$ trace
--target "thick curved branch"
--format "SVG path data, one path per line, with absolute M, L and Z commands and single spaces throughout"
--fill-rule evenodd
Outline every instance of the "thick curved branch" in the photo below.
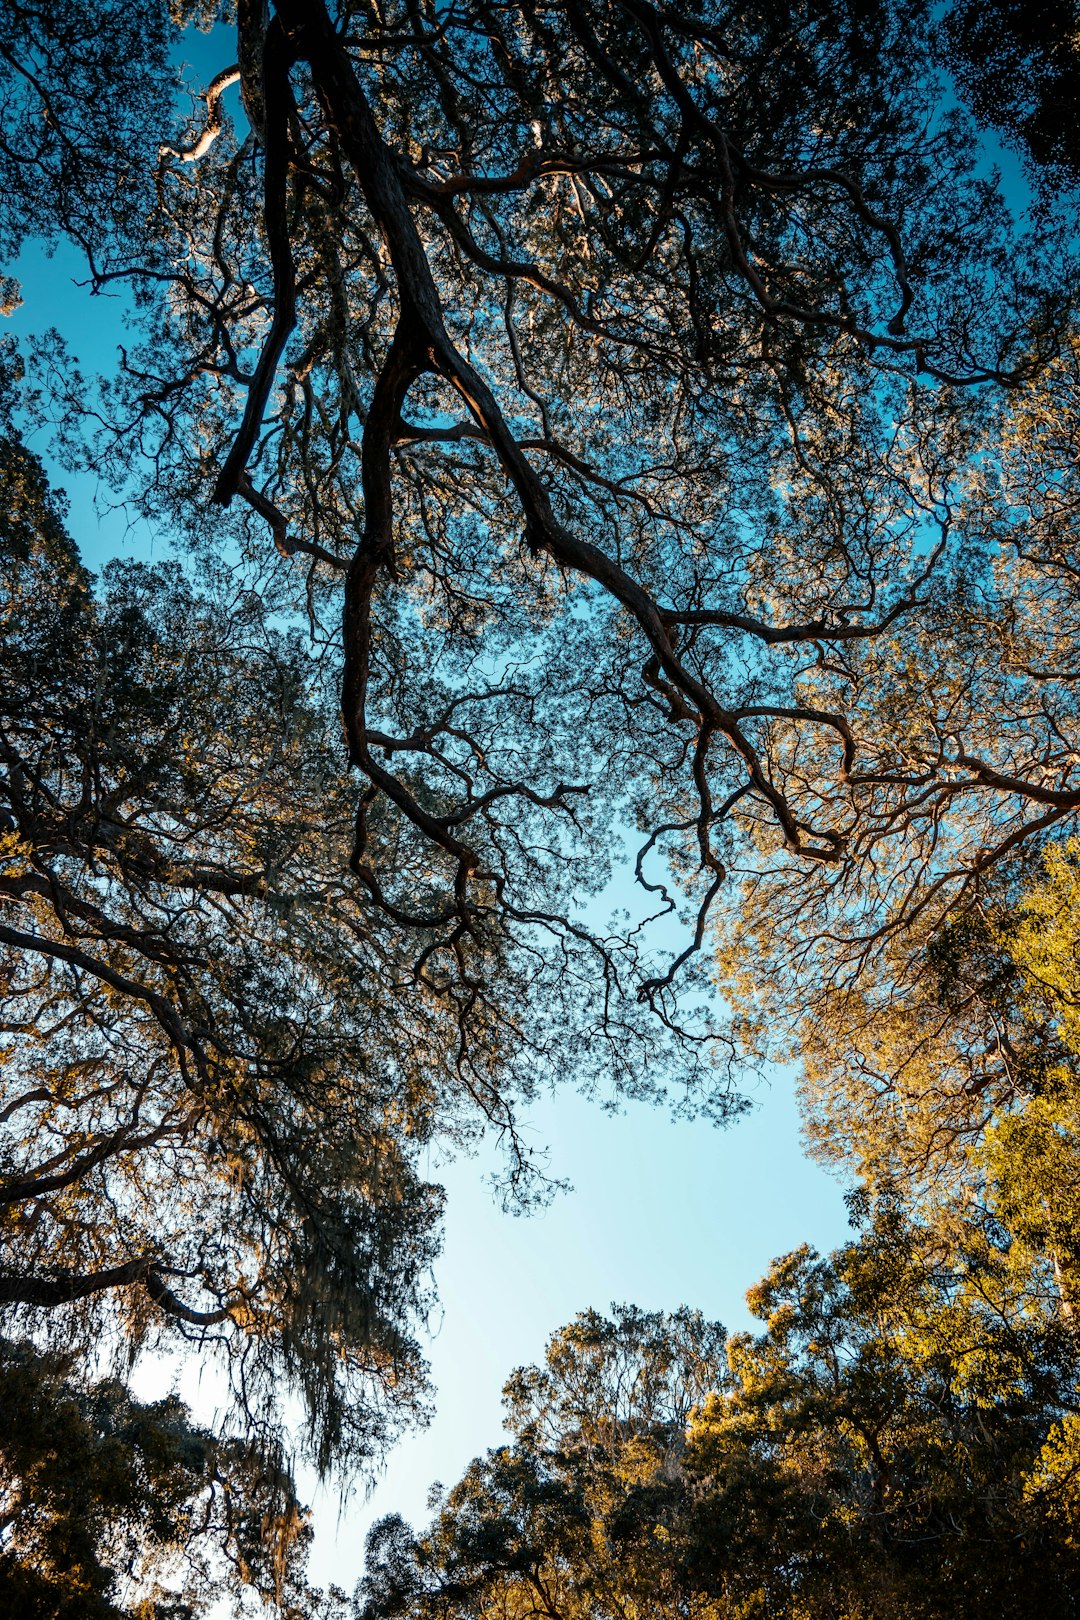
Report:
M 45 1309 L 54 1309 L 112 1289 L 141 1284 L 151 1299 L 167 1314 L 190 1325 L 204 1327 L 218 1325 L 232 1318 L 237 1306 L 222 1306 L 209 1311 L 197 1311 L 185 1305 L 163 1280 L 152 1259 L 142 1257 L 91 1273 L 38 1277 L 8 1273 L 0 1274 L 0 1305 L 25 1305 Z
M 143 1257 L 92 1273 L 39 1277 L 10 1273 L 0 1273 L 0 1305 L 28 1305 L 49 1309 L 78 1301 L 104 1291 L 145 1281 L 152 1263 L 150 1259 Z
M 478 863 L 473 852 L 453 839 L 392 775 L 372 760 L 364 733 L 371 597 L 378 573 L 393 568 L 393 513 L 390 447 L 409 385 L 424 370 L 435 370 L 453 386 L 491 445 L 520 502 L 529 546 L 547 553 L 563 567 L 595 580 L 628 610 L 646 636 L 665 675 L 699 713 L 704 724 L 725 736 L 743 761 L 756 791 L 772 807 L 790 848 L 809 859 L 831 862 L 838 859 L 838 836 L 826 832 L 820 842 L 809 839 L 780 792 L 775 787 L 735 719 L 679 661 L 661 610 L 646 590 L 598 547 L 569 531 L 556 520 L 547 491 L 510 430 L 490 389 L 448 336 L 432 271 L 410 210 L 401 173 L 381 135 L 347 51 L 323 6 L 300 6 L 297 0 L 279 0 L 277 13 L 289 42 L 280 59 L 307 59 L 327 122 L 343 149 L 386 244 L 396 276 L 401 310 L 392 346 L 377 382 L 363 440 L 365 532 L 347 576 L 344 621 L 346 652 L 343 711 L 351 758 L 416 824 L 458 862 L 459 901 L 464 904 L 463 882 Z M 262 407 L 253 388 L 242 429 L 219 480 L 218 495 L 223 500 L 249 456 Z M 268 162 L 267 211 L 284 206 L 283 200 L 272 200 Z M 269 345 L 260 364 L 270 361 Z
M 267 29 L 263 56 L 263 82 L 265 98 L 265 191 L 264 226 L 273 275 L 274 316 L 249 390 L 242 423 L 215 485 L 214 498 L 226 506 L 236 493 L 257 437 L 285 345 L 296 323 L 296 287 L 288 215 L 288 174 L 291 148 L 289 121 L 293 100 L 288 76 L 293 59 L 283 29 L 275 20 Z
M 202 158 L 213 144 L 223 127 L 222 98 L 223 92 L 241 79 L 240 68 L 234 64 L 217 74 L 203 95 L 206 105 L 206 116 L 203 129 L 195 142 L 191 146 L 179 147 L 169 144 L 159 146 L 159 158 L 172 157 L 184 163 L 193 163 Z

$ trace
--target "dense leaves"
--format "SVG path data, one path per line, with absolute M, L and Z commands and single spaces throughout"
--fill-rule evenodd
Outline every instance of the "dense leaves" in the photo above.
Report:
M 398 1519 L 384 1520 L 369 1537 L 367 1574 L 357 1594 L 366 1620 L 393 1615 L 523 1613 L 535 1611 L 554 1616 L 681 1613 L 689 1590 L 680 1575 L 690 1491 L 684 1465 L 686 1424 L 692 1409 L 723 1376 L 725 1336 L 721 1327 L 688 1310 L 671 1317 L 623 1308 L 608 1319 L 589 1311 L 552 1338 L 544 1368 L 519 1369 L 506 1387 L 506 1402 L 515 1444 L 477 1460 L 446 1497 L 430 1533 L 417 1542 Z
M 212 1338 L 236 1358 L 236 1384 L 255 1413 L 265 1399 L 276 1410 L 281 1375 L 304 1391 L 320 1459 L 337 1450 L 369 1457 L 415 1401 L 424 1370 L 412 1334 L 424 1304 L 424 1273 L 436 1248 L 440 1195 L 416 1176 L 416 1149 L 449 1097 L 432 1100 L 436 1073 L 446 1063 L 443 1009 L 409 987 L 407 1014 L 392 948 L 366 921 L 343 875 L 331 725 L 319 694 L 317 666 L 272 627 L 263 605 L 222 577 L 211 594 L 197 594 L 175 566 L 110 565 L 97 595 L 62 528 L 36 461 L 11 438 L 0 449 L 4 517 L 2 734 L 4 819 L 0 933 L 5 967 L 2 1175 L 4 1305 L 60 1311 L 68 1335 L 74 1312 L 89 1333 L 118 1289 L 123 1330 L 138 1342 L 151 1329 Z
M 282 1602 L 291 1617 L 308 1611 L 302 1566 L 309 1532 L 286 1475 L 249 1443 L 221 1440 L 195 1424 L 177 1397 L 142 1404 L 115 1378 L 86 1382 L 73 1367 L 73 1358 L 6 1341 L 0 1347 L 0 1491 L 4 1546 L 0 1556 L 0 1601 L 11 1620 L 117 1620 L 129 1614 L 143 1620 L 191 1620 L 215 1610 L 225 1596 L 247 1592 Z
M 246 1438 L 233 1461 L 279 1459 L 289 1401 L 300 1396 L 316 1463 L 368 1467 L 425 1400 L 420 1344 L 441 1205 L 420 1154 L 492 1127 L 507 1147 L 507 1193 L 535 1193 L 518 1108 L 554 1080 L 734 1114 L 729 1065 L 741 1047 L 800 1056 L 812 1142 L 856 1178 L 863 1235 L 829 1260 L 789 1255 L 755 1295 L 766 1332 L 730 1343 L 696 1315 L 585 1317 L 509 1387 L 514 1446 L 474 1466 L 424 1541 L 384 1526 L 365 1597 L 370 1613 L 1020 1614 L 1032 1586 L 1045 1614 L 1073 1613 L 1078 1280 L 1077 855 L 1067 836 L 1080 808 L 1076 534 L 1080 384 L 1070 207 L 1076 37 L 1067 7 L 804 0 L 792 7 L 615 0 L 292 0 L 79 6 L 0 0 L 0 252 L 66 237 L 82 249 L 92 290 L 123 293 L 133 333 L 95 398 L 54 334 L 31 345 L 26 412 L 197 555 L 199 568 L 112 562 L 94 582 L 82 567 L 40 466 L 9 422 L 0 445 L 0 953 L 4 975 L 0 1141 L 0 1307 L 34 1341 L 123 1349 L 186 1338 L 223 1361 Z M 14 1350 L 88 1449 L 120 1414 L 132 1563 L 205 1493 L 172 1457 L 149 1473 L 128 1394 Z M 104 1606 L 118 1601 L 107 1531 L 57 1553 L 77 1509 L 58 1504 L 38 1555 L 24 1511 L 13 1536 Z M 1031 234 L 990 169 L 979 121 L 1021 144 L 1039 196 Z M 172 67 L 199 26 L 221 54 L 181 128 Z M 636 837 L 637 910 L 608 927 L 596 909 L 625 833 Z M 155 1494 L 176 1512 L 145 1531 Z
M 1080 160 L 1075 115 L 1080 83 L 1080 49 L 1075 6 L 1068 0 L 996 0 L 988 6 L 963 0 L 947 9 L 943 25 L 949 64 L 980 117 L 995 125 L 1024 154 L 1036 184 L 1043 192 L 1063 183 L 1074 186 L 1080 177 Z
M 781 1259 L 748 1298 L 765 1330 L 732 1338 L 722 1361 L 723 1333 L 687 1312 L 665 1319 L 623 1309 L 610 1321 L 587 1315 L 554 1337 L 545 1370 L 522 1370 L 506 1388 L 512 1445 L 478 1460 L 444 1499 L 430 1531 L 417 1539 L 399 1520 L 385 1520 L 372 1532 L 359 1602 L 363 1618 L 545 1614 L 555 1620 L 610 1616 L 693 1615 L 709 1620 L 765 1615 L 804 1620 L 888 1620 L 906 1617 L 1075 1615 L 1080 1578 L 1076 1552 L 1077 1345 L 1053 1318 L 1006 1310 L 983 1290 L 981 1273 L 944 1260 L 924 1232 L 906 1225 L 892 1210 L 827 1261 L 804 1249 Z
M 922 955 L 923 972 L 890 1007 L 871 1014 L 860 997 L 840 1002 L 832 1026 L 818 1025 L 821 1040 L 808 1054 L 805 1103 L 811 1140 L 819 1155 L 858 1178 L 871 1194 L 897 1193 L 941 1234 L 942 1241 L 972 1252 L 1000 1250 L 1020 1285 L 1071 1319 L 1078 1264 L 1080 1141 L 1078 1106 L 1077 958 L 1080 923 L 1075 839 L 1012 873 L 1011 889 L 987 892 L 979 910 L 953 923 L 932 939 Z

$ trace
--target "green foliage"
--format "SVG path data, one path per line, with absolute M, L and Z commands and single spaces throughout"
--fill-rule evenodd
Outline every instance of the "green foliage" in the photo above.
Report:
M 820 1616 L 1012 1616 L 1073 1614 L 1076 1598 L 1075 1524 L 1031 1490 L 1048 1439 L 1061 1436 L 1056 1422 L 1076 1399 L 1077 1348 L 1053 1320 L 1003 1308 L 992 1262 L 942 1256 L 931 1235 L 884 1208 L 862 1238 L 823 1261 L 806 1249 L 780 1260 L 748 1299 L 767 1331 L 732 1341 L 733 1387 L 711 1397 L 692 1428 L 688 1464 L 697 1481 L 704 1576 L 731 1606 L 719 1612 Z
M 668 1319 L 623 1309 L 608 1323 L 590 1314 L 554 1337 L 544 1369 L 522 1369 L 506 1386 L 512 1445 L 475 1462 L 443 1500 L 430 1530 L 417 1539 L 396 1519 L 373 1531 L 359 1600 L 364 1618 L 546 1614 L 556 1618 L 690 1614 L 708 1620 L 767 1615 L 798 1620 L 943 1620 L 947 1617 L 1074 1615 L 1080 1578 L 1076 1549 L 1077 1344 L 1052 1313 L 1004 1308 L 993 1257 L 944 1259 L 932 1235 L 883 1205 L 860 1238 L 824 1261 L 805 1248 L 779 1260 L 747 1299 L 766 1330 L 732 1338 L 722 1361 L 723 1334 L 686 1311 Z
M 666 1317 L 624 1306 L 609 1319 L 588 1311 L 552 1338 L 544 1368 L 519 1369 L 505 1388 L 513 1445 L 478 1459 L 444 1499 L 430 1533 L 416 1541 L 399 1519 L 386 1519 L 371 1532 L 358 1600 L 365 1620 L 394 1616 L 548 1613 L 551 1617 L 680 1614 L 691 1589 L 680 1563 L 687 1554 L 686 1518 L 692 1498 L 683 1462 L 688 1414 L 722 1375 L 725 1337 L 720 1326 L 687 1309 Z
M 213 1611 L 227 1594 L 241 1599 L 245 1590 L 285 1605 L 285 1613 L 298 1616 L 305 1597 L 303 1566 L 309 1530 L 286 1475 L 249 1442 L 220 1439 L 195 1425 L 177 1397 L 141 1404 L 117 1379 L 84 1380 L 69 1357 L 5 1340 L 0 1348 L 0 1497 L 4 1539 L 0 1560 L 0 1604 L 12 1620 L 112 1620 L 194 1620 Z
M 689 1613 L 710 1620 L 761 1615 L 806 1620 L 931 1620 L 1076 1615 L 1080 1591 L 1080 1350 L 1075 1315 L 1080 1257 L 1080 1117 L 1076 1108 L 1080 1042 L 1080 848 L 1074 839 L 1019 862 L 978 910 L 957 915 L 924 945 L 921 977 L 872 1014 L 851 995 L 838 1008 L 808 1085 L 809 1126 L 820 1148 L 858 1179 L 850 1202 L 860 1236 L 824 1260 L 806 1247 L 778 1260 L 747 1300 L 764 1331 L 732 1337 L 722 1364 L 718 1329 L 700 1363 L 686 1353 L 689 1316 L 663 1319 L 625 1310 L 611 1322 L 589 1315 L 554 1337 L 544 1367 L 518 1370 L 506 1387 L 511 1446 L 475 1462 L 419 1538 L 393 1520 L 374 1531 L 360 1597 L 365 1618 L 438 1615 L 636 1616 Z
M 1080 1020 L 1077 1015 L 1080 987 L 1080 842 L 1072 839 L 1046 850 L 1044 876 L 1024 894 L 1019 907 L 999 925 L 998 940 L 1019 977 L 1021 1003 L 1028 1028 L 1038 1032 L 1045 1056 L 1057 1060 L 1046 1062 L 1024 1104 L 1002 1113 L 987 1130 L 984 1156 L 992 1209 L 1018 1245 L 1052 1263 L 1063 1309 L 1071 1318 L 1080 1268 Z
M 984 889 L 978 908 L 955 914 L 915 952 L 906 939 L 904 974 L 879 986 L 873 997 L 855 993 L 836 998 L 828 1015 L 810 1024 L 804 1099 L 807 1133 L 816 1152 L 860 1183 L 870 1197 L 897 1196 L 936 1232 L 947 1253 L 998 1252 L 1012 1292 L 1072 1319 L 1080 1224 L 1080 1034 L 1075 1015 L 1080 908 L 1074 839 L 1028 855 Z

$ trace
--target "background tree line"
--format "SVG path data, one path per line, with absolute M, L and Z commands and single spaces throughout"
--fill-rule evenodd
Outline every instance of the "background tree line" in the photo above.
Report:
M 330 1613 L 303 1584 L 304 1521 L 287 1476 L 288 1401 L 302 1401 L 305 1451 L 325 1473 L 364 1474 L 426 1402 L 421 1340 L 442 1197 L 419 1173 L 422 1148 L 499 1133 L 511 1201 L 544 1195 L 519 1128 L 520 1107 L 557 1079 L 733 1118 L 748 1058 L 799 1057 L 812 1143 L 851 1178 L 858 1236 L 834 1257 L 787 1256 L 756 1292 L 765 1334 L 731 1341 L 695 1315 L 588 1317 L 553 1340 L 551 1367 L 511 1381 L 512 1446 L 472 1469 L 425 1538 L 385 1525 L 359 1602 L 368 1612 L 834 1614 L 1029 1612 L 1074 1612 L 1077 969 L 1077 340 L 1073 318 L 1076 31 L 1070 8 L 809 1 L 792 9 L 595 0 L 210 5 L 3 3 L 0 244 L 74 240 L 95 291 L 124 288 L 134 329 L 113 376 L 82 378 L 55 334 L 5 356 L 0 518 L 0 945 L 4 963 L 0 1298 L 15 1425 L 5 1440 L 0 1568 L 23 1612 L 198 1612 L 228 1588 Z M 186 547 L 186 563 L 85 570 L 26 431 L 47 422 L 68 466 L 92 466 Z M 234 1397 L 227 1436 L 204 1434 L 176 1404 L 143 1409 L 101 1364 L 181 1339 L 227 1368 Z M 236 47 L 183 125 L 172 63 L 185 30 L 222 23 Z M 600 932 L 582 914 L 623 855 L 628 827 L 643 916 Z M 993 173 L 988 128 L 1021 153 L 1033 197 L 1026 215 Z M 81 1497 L 55 1466 L 61 1442 L 87 1457 Z M 681 923 L 673 950 L 649 926 Z

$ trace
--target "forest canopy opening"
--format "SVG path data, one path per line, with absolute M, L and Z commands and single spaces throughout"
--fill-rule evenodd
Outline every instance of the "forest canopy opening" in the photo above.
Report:
M 852 1440 L 820 1501 L 799 1461 L 783 1487 L 794 1525 L 855 1523 L 870 1491 L 877 1549 L 929 1521 L 886 1504 L 893 1474 L 981 1434 L 986 1404 L 955 1370 L 977 1274 L 1010 1324 L 986 1388 L 1029 1403 L 1014 1455 L 992 1436 L 956 1489 L 983 1494 L 957 1568 L 982 1536 L 1011 1537 L 1072 1445 L 1074 828 L 1080 807 L 1078 517 L 1080 342 L 1075 316 L 1076 20 L 1070 7 L 807 0 L 793 7 L 637 0 L 99 1 L 0 2 L 0 294 L 9 313 L 23 296 L 7 267 L 27 243 L 76 245 L 92 292 L 121 298 L 131 329 L 110 375 L 87 379 L 56 331 L 0 355 L 0 955 L 4 972 L 0 1144 L 0 1296 L 9 1376 L 84 1427 L 143 1422 L 94 1356 L 186 1341 L 230 1372 L 229 1463 L 178 1409 L 210 1496 L 166 1468 L 147 1489 L 213 1513 L 230 1471 L 265 1463 L 276 1587 L 225 1533 L 230 1580 L 280 1594 L 305 1538 L 286 1463 L 289 1402 L 303 1406 L 302 1454 L 339 1478 L 370 1477 L 396 1435 L 428 1410 L 423 1344 L 443 1207 L 432 1158 L 494 1133 L 503 1148 L 505 1200 L 523 1207 L 545 1195 L 544 1167 L 522 1123 L 531 1101 L 567 1081 L 609 1103 L 645 1098 L 723 1124 L 742 1112 L 748 1064 L 797 1059 L 811 1145 L 852 1182 L 863 1229 L 837 1257 L 778 1261 L 779 1321 L 711 1376 L 632 1486 L 744 1475 L 739 1423 L 787 1423 L 757 1397 L 758 1361 L 817 1400 L 818 1351 L 788 1342 L 785 1312 L 852 1313 L 835 1365 L 888 1364 L 898 1403 L 960 1402 L 924 1456 L 868 1464 Z M 53 483 L 91 470 L 178 559 L 84 568 Z M 784 1605 L 819 1589 L 789 1562 L 766 1599 L 713 1570 L 692 1601 Z M 835 1548 L 819 1601 L 891 1614 L 856 1556 L 841 1598 Z M 199 30 L 206 72 L 190 121 L 178 109 L 176 63 Z M 77 1580 L 126 1612 L 108 1573 L 106 1527 Z M 900 1560 L 889 1599 L 941 1613 L 949 1586 L 914 1589 Z M 863 1319 L 879 1273 L 907 1289 L 896 1321 Z M 567 1548 L 574 1569 L 596 1482 L 576 1480 Z M 0 1554 L 9 1575 L 37 1544 L 15 1509 Z M 616 1331 L 703 1332 L 693 1313 L 667 1323 L 628 1314 Z M 1072 1589 L 1068 1556 L 1050 1530 L 1043 1579 Z M 368 1604 L 451 1601 L 419 1579 Z M 624 914 L 603 915 L 631 833 Z M 395 1570 L 436 1557 L 424 1541 L 394 1543 Z M 27 1460 L 4 1451 L 11 1500 L 23 1502 Z M 529 1484 L 546 1504 L 561 1461 Z M 1024 171 L 1002 183 L 999 140 Z M 486 1572 L 460 1603 L 487 1604 Z

